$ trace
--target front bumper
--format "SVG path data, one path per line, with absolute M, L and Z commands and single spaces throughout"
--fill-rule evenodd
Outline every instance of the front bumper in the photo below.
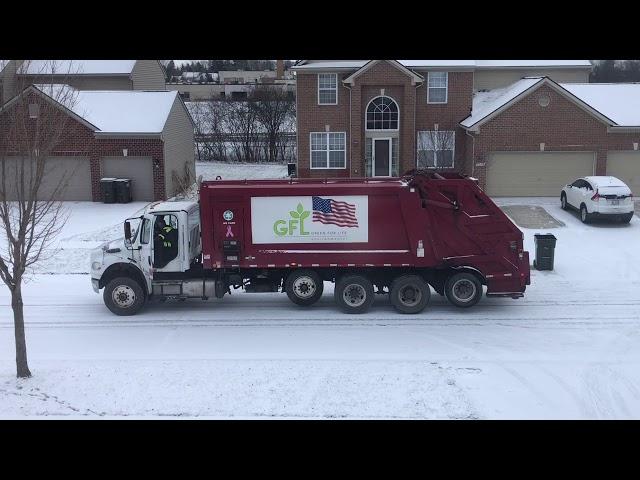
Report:
M 92 287 L 95 293 L 99 293 L 99 280 L 94 278 L 91 278 Z

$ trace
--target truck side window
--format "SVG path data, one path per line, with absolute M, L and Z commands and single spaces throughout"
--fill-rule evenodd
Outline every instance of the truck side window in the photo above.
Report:
M 173 215 L 157 215 L 154 222 L 154 267 L 159 268 L 163 268 L 178 256 L 178 224 L 177 217 Z
M 144 244 L 148 244 L 150 240 L 151 224 L 151 223 L 148 219 L 144 219 L 141 234 L 141 243 Z

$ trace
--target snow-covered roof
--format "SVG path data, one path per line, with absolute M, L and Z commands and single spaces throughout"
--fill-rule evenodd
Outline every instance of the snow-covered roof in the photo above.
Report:
M 473 96 L 472 114 L 464 120 L 460 122 L 462 126 L 469 128 L 499 109 L 543 80 L 545 77 L 528 77 L 517 81 L 507 87 L 496 89 L 486 92 L 478 92 Z
M 98 133 L 153 134 L 158 134 L 162 132 L 173 105 L 178 95 L 177 91 L 154 92 L 144 91 L 80 91 L 66 85 L 36 85 L 37 89 L 53 98 L 63 98 L 57 92 L 61 89 L 72 92 L 72 97 L 66 96 L 65 98 L 74 98 L 70 110 L 77 115 L 97 128 Z
M 460 125 L 466 128 L 470 128 L 487 118 L 519 97 L 544 82 L 572 101 L 577 103 L 613 127 L 640 127 L 640 83 L 599 84 L 595 83 L 566 83 L 558 84 L 546 77 L 526 77 L 506 87 L 485 92 L 478 92 L 474 95 L 471 115 L 462 121 Z
M 137 60 L 28 60 L 24 65 L 23 73 L 34 75 L 40 74 L 47 75 L 57 74 L 64 75 L 130 75 L 133 69 Z
M 402 65 L 409 68 L 438 68 L 491 69 L 526 68 L 591 68 L 592 66 L 589 60 L 396 60 Z M 365 65 L 369 60 L 303 60 L 291 68 L 295 70 L 348 69 L 358 69 Z
M 577 84 L 563 83 L 561 86 L 586 103 L 607 117 L 614 121 L 617 126 L 640 126 L 640 84 L 636 83 L 602 84 Z
M 617 178 L 612 176 L 588 176 L 583 178 L 591 183 L 597 187 L 628 187 L 624 182 Z
M 592 68 L 592 63 L 588 60 L 475 60 L 477 69 L 512 68 L 565 68 L 569 67 L 574 68 Z

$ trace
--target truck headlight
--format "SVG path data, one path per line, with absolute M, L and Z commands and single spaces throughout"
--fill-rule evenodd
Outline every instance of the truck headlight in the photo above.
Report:
M 92 266 L 91 264 L 92 270 L 100 270 L 102 265 L 100 262 L 92 262 Z

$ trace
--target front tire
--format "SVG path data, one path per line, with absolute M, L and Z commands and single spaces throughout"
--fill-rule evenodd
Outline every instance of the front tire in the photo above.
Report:
M 138 282 L 128 277 L 117 277 L 109 282 L 104 290 L 103 296 L 104 302 L 111 312 L 120 316 L 126 316 L 135 315 L 144 306 L 146 299 L 145 293 Z
M 287 295 L 292 302 L 298 305 L 305 306 L 310 306 L 319 300 L 323 293 L 323 282 L 318 273 L 312 270 L 294 270 L 287 278 L 285 285 Z
M 590 223 L 591 219 L 591 215 L 589 214 L 585 205 L 586 204 L 581 204 L 580 211 L 580 218 L 582 222 L 582 223 L 586 224 Z
M 336 303 L 345 313 L 354 314 L 359 314 L 364 313 L 369 310 L 374 300 L 374 290 L 372 282 L 366 277 L 361 275 L 348 275 L 341 278 L 336 282 L 336 286 L 334 292 L 334 298 Z
M 431 293 L 429 285 L 420 277 L 416 275 L 402 275 L 394 280 L 391 286 L 389 294 L 390 301 L 394 307 L 399 313 L 408 314 L 417 314 L 424 310 L 429 302 Z
M 470 273 L 462 272 L 450 276 L 445 285 L 445 294 L 450 303 L 461 308 L 467 308 L 477 304 L 482 295 L 482 284 L 476 275 Z

